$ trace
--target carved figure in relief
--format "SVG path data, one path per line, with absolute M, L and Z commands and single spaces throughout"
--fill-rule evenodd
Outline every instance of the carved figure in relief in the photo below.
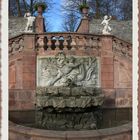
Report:
M 104 19 L 101 24 L 104 26 L 103 31 L 102 29 L 102 34 L 110 34 L 111 29 L 112 30 L 109 24 L 109 20 L 110 21 L 112 17 L 110 16 L 109 18 L 106 14 L 104 17 Z
M 67 86 L 71 81 L 71 83 L 74 82 L 76 79 L 76 77 L 79 73 L 78 67 L 82 64 L 78 63 L 75 63 L 75 59 L 72 57 L 70 57 L 68 61 L 68 58 L 67 60 L 64 54 L 59 54 L 61 55 L 57 58 L 57 62 L 58 74 L 56 78 L 54 78 L 53 84 L 54 82 L 56 86 L 60 86 L 63 85 Z
M 67 58 L 64 53 L 58 53 L 55 58 L 47 58 L 46 60 L 42 61 L 41 74 L 41 86 L 68 86 L 72 85 L 81 86 L 92 86 L 97 84 L 98 75 L 97 68 L 97 59 L 93 57 L 80 58 L 76 58 L 72 56 Z
M 35 17 L 30 15 L 32 14 L 30 12 L 26 12 L 28 13 L 25 13 L 24 18 L 28 19 L 27 20 L 26 29 L 25 27 L 25 32 L 33 32 L 33 27 L 35 19 Z

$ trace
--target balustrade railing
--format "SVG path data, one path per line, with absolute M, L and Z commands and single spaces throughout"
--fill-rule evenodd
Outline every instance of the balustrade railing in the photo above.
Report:
M 115 37 L 113 39 L 113 52 L 118 53 L 121 55 L 123 55 L 127 57 L 132 57 L 132 45 L 129 43 Z
M 44 51 L 53 50 L 82 50 L 90 48 L 96 49 L 100 49 L 103 44 L 102 45 L 101 38 L 105 36 L 103 35 L 84 34 L 82 33 L 45 33 L 41 34 L 22 34 L 13 38 L 9 39 L 9 52 L 10 54 L 14 54 L 17 52 L 22 52 L 20 51 L 24 50 L 24 37 L 25 35 L 29 37 L 30 39 L 30 36 L 34 37 L 35 43 L 35 50 L 43 49 Z M 112 36 L 111 35 L 106 37 L 112 37 L 113 44 L 112 49 L 113 47 L 113 52 L 117 52 L 122 54 L 123 55 L 132 57 L 132 46 L 131 44 L 127 42 L 117 38 L 118 37 Z
M 43 47 L 45 51 L 46 50 L 53 50 L 57 49 L 62 50 L 69 50 L 73 49 L 71 50 L 82 49 L 86 49 L 88 47 L 94 48 L 95 47 L 99 47 L 101 46 L 100 41 L 100 36 L 96 36 L 84 34 L 72 33 L 51 33 L 49 34 L 40 35 L 36 35 L 36 48 L 38 48 Z

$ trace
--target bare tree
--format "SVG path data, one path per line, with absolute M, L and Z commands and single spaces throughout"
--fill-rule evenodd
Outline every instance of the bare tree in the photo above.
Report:
M 55 0 L 9 0 L 9 15 L 12 16 L 22 16 L 26 13 L 25 12 L 29 11 L 33 14 L 35 12 L 34 5 L 38 2 L 42 2 L 46 3 L 46 6 L 47 4 L 49 8 L 48 9 L 52 7 L 54 3 L 53 1 Z
M 23 1 L 25 12 L 27 12 L 27 5 L 25 4 L 27 4 L 25 0 L 23 0 Z
M 69 32 L 74 32 L 76 30 L 78 22 L 78 18 L 79 19 L 76 14 L 72 11 L 73 12 L 71 12 L 66 15 L 65 16 L 64 21 L 62 25 L 62 30 Z
M 124 20 L 128 19 L 132 19 L 132 0 L 110 0 L 112 1 L 108 0 L 75 0 L 77 1 L 73 0 L 63 0 L 63 4 L 62 6 L 63 10 L 67 12 L 67 13 L 72 11 L 77 12 L 77 16 L 79 13 L 79 5 L 83 3 L 84 2 L 85 2 L 89 5 L 90 9 L 90 15 L 92 15 L 92 17 L 96 18 L 100 18 L 104 16 L 105 15 L 112 15 L 116 17 L 118 18 L 116 19 L 120 19 Z
M 34 0 L 30 0 L 30 11 L 33 15 L 33 10 Z
M 20 4 L 19 0 L 16 0 L 16 4 L 18 11 L 18 16 L 22 16 Z
M 132 19 L 132 0 L 128 0 L 126 1 L 122 1 L 121 7 L 122 17 L 123 20 L 127 20 Z

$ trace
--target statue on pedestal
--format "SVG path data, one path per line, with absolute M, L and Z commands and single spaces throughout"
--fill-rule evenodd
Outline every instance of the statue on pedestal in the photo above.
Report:
M 110 26 L 109 25 L 109 21 L 110 21 L 112 17 L 110 16 L 109 18 L 106 14 L 104 17 L 104 19 L 101 24 L 104 26 L 103 31 L 102 29 L 102 34 L 106 35 L 110 34 L 111 29 L 112 30 Z
M 24 18 L 28 19 L 27 20 L 26 29 L 25 27 L 25 32 L 33 32 L 34 30 L 34 25 L 35 17 L 30 15 L 32 14 L 30 12 L 26 12 L 28 13 L 25 13 Z

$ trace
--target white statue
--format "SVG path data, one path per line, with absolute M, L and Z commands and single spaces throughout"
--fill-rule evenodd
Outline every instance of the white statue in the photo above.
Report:
M 35 17 L 30 15 L 32 14 L 30 12 L 26 12 L 28 13 L 25 13 L 24 18 L 28 19 L 27 20 L 26 29 L 25 27 L 25 32 L 33 32 L 33 27 L 35 19 Z
M 109 21 L 110 21 L 112 17 L 110 16 L 109 18 L 106 14 L 104 17 L 104 19 L 101 24 L 104 26 L 103 31 L 102 29 L 102 34 L 106 34 L 104 35 L 109 34 L 110 34 L 111 29 L 112 30 L 110 26 L 109 25 Z

